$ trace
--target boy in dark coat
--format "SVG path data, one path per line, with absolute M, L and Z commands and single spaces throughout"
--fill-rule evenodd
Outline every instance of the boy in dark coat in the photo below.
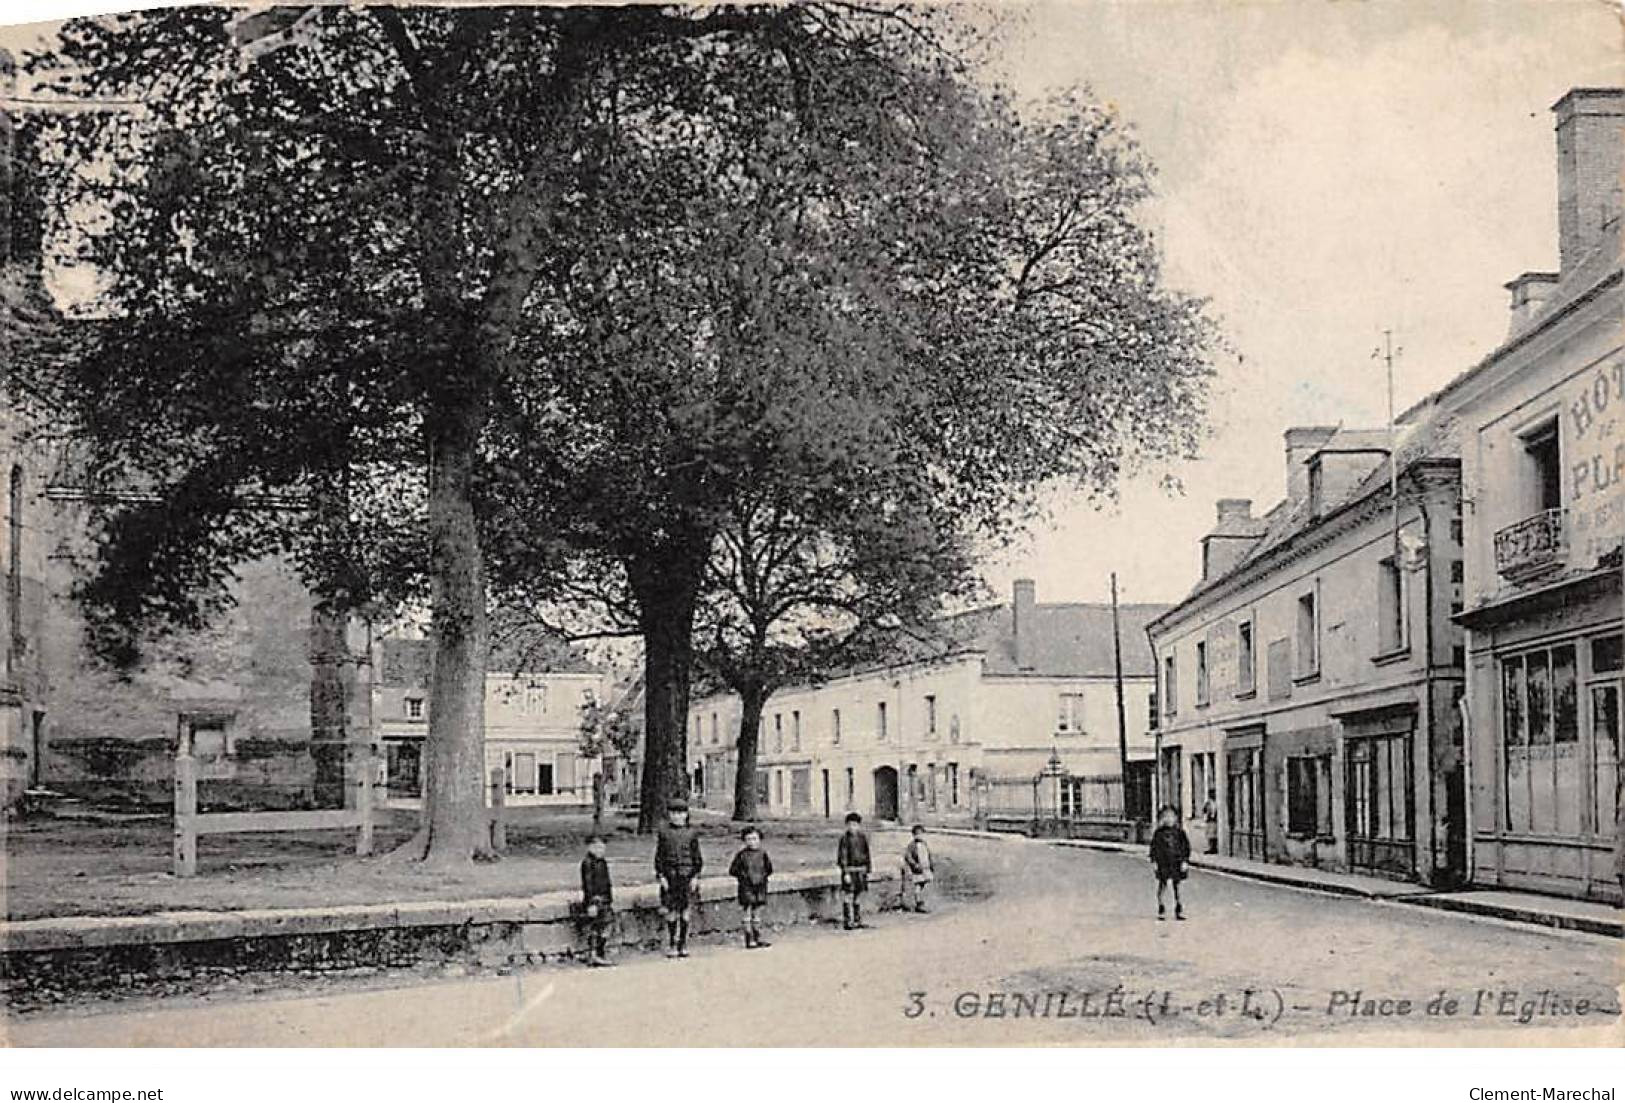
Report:
M 752 825 L 742 831 L 741 838 L 744 845 L 734 856 L 728 873 L 737 880 L 738 900 L 742 910 L 742 921 L 746 948 L 764 948 L 772 945 L 761 937 L 759 926 L 760 909 L 766 904 L 769 878 L 773 871 L 772 861 L 762 847 L 761 832 Z
M 589 837 L 586 854 L 581 863 L 582 908 L 588 923 L 590 956 L 588 963 L 593 966 L 607 966 L 613 964 L 607 957 L 608 933 L 613 920 L 613 892 L 609 868 L 605 856 L 605 842 L 599 835 Z
M 927 913 L 926 896 L 929 885 L 934 879 L 934 865 L 923 825 L 915 824 L 912 829 L 910 841 L 905 848 L 903 859 L 903 872 L 907 882 L 912 888 L 912 910 L 918 913 Z M 904 907 L 910 906 L 908 900 L 901 901 Z
M 863 928 L 860 898 L 866 890 L 872 866 L 868 840 L 861 828 L 862 816 L 856 812 L 849 812 L 845 818 L 845 830 L 839 840 L 837 858 L 842 880 L 843 929 Z
M 660 888 L 660 901 L 668 929 L 668 957 L 686 958 L 691 906 L 698 877 L 704 866 L 697 832 L 688 822 L 687 803 L 680 799 L 673 799 L 668 804 L 668 824 L 659 829 L 654 862 L 655 871 Z
M 1180 893 L 1179 884 L 1184 879 L 1191 850 L 1187 833 L 1179 826 L 1177 809 L 1171 805 L 1163 805 L 1159 815 L 1159 825 L 1153 834 L 1150 845 L 1150 857 L 1155 869 L 1157 883 L 1158 920 L 1164 920 L 1166 916 L 1164 898 L 1167 887 L 1172 884 L 1176 920 L 1185 920 Z

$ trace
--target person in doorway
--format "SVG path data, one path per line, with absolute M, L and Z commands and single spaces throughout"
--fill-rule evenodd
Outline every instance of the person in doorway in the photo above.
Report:
M 763 848 L 761 832 L 754 826 L 748 826 L 741 833 L 742 847 L 733 858 L 728 873 L 737 880 L 738 891 L 737 898 L 742 911 L 742 924 L 746 948 L 766 948 L 772 944 L 762 938 L 760 930 L 760 914 L 767 901 L 768 881 L 773 871 L 771 859 Z
M 843 929 L 850 930 L 864 927 L 861 914 L 861 898 L 866 891 L 872 864 L 867 836 L 862 829 L 862 816 L 856 812 L 849 812 L 845 818 L 845 829 L 839 840 L 837 858 L 841 876 L 842 892 Z
M 1218 810 L 1216 800 L 1216 794 L 1213 789 L 1209 789 L 1202 808 L 1205 837 L 1205 849 L 1208 854 L 1218 854 Z
M 605 842 L 601 836 L 593 835 L 588 838 L 585 856 L 581 863 L 582 909 L 587 921 L 589 945 L 588 965 L 600 967 L 613 964 L 607 957 L 608 936 L 613 920 L 613 889 L 605 852 Z
M 906 845 L 903 856 L 903 870 L 905 881 L 912 889 L 912 910 L 918 913 L 927 913 L 926 899 L 928 887 L 934 879 L 933 859 L 926 838 L 926 832 L 923 825 L 916 824 L 912 829 L 910 842 Z M 903 905 L 908 907 L 908 900 L 903 900 Z
M 1157 916 L 1159 921 L 1166 919 L 1165 893 L 1171 884 L 1175 905 L 1175 919 L 1185 920 L 1179 885 L 1186 875 L 1190 849 L 1188 836 L 1179 823 L 1178 810 L 1172 805 L 1164 804 L 1159 813 L 1159 825 L 1153 834 L 1150 845 L 1150 857 L 1154 867 L 1157 880 Z
M 696 883 L 704 864 L 698 833 L 689 823 L 687 802 L 681 799 L 668 801 L 668 822 L 658 833 L 654 864 L 660 891 L 660 903 L 668 931 L 667 957 L 686 958 L 692 904 L 696 895 Z

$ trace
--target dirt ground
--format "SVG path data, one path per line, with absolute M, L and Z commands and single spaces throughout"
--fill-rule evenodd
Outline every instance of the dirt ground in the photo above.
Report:
M 181 909 L 224 910 L 401 901 L 521 896 L 577 887 L 579 863 L 592 822 L 586 817 L 551 816 L 542 821 L 509 826 L 507 854 L 497 862 L 475 864 L 456 876 L 424 871 L 409 863 L 355 859 L 351 831 L 277 833 L 201 837 L 198 876 L 179 880 L 170 875 L 171 827 L 165 819 L 100 822 L 49 819 L 6 824 L 4 829 L 4 916 L 11 919 L 82 915 L 134 915 Z M 833 867 L 838 826 L 764 824 L 767 848 L 778 871 Z M 629 820 L 609 824 L 608 858 L 617 885 L 652 883 L 653 838 L 635 836 Z M 720 819 L 699 821 L 708 874 L 722 874 L 739 843 L 734 826 Z M 408 825 L 377 830 L 377 850 L 382 854 L 409 835 Z

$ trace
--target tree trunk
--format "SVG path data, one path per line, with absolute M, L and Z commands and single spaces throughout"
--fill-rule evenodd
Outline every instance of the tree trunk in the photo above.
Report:
M 737 760 L 732 819 L 744 822 L 753 821 L 758 815 L 756 778 L 761 722 L 768 694 L 761 684 L 748 684 L 740 688 L 742 717 L 736 750 Z
M 689 687 L 693 661 L 693 622 L 704 559 L 680 554 L 666 557 L 662 563 L 636 565 L 629 571 L 640 608 L 641 628 L 645 644 L 645 750 L 640 790 L 639 833 L 651 832 L 664 819 L 666 801 L 674 797 L 687 797 L 689 790 L 686 746 Z
M 433 663 L 431 675 L 426 798 L 419 839 L 425 861 L 452 866 L 491 855 L 484 791 L 484 696 L 488 632 L 484 570 L 472 499 L 473 472 L 479 419 L 473 403 L 462 403 L 448 412 L 432 438 L 428 511 L 431 545 Z

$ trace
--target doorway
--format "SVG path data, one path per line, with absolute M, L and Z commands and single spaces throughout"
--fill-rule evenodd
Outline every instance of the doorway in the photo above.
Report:
M 881 766 L 873 772 L 874 792 L 874 813 L 877 819 L 898 821 L 898 774 L 895 768 L 888 766 Z
M 821 774 L 823 815 L 827 820 L 831 815 L 830 782 L 829 769 L 822 769 Z
M 32 715 L 32 754 L 30 774 L 31 787 L 38 788 L 43 787 L 45 774 L 44 763 L 46 750 L 45 729 L 46 712 L 36 709 Z

